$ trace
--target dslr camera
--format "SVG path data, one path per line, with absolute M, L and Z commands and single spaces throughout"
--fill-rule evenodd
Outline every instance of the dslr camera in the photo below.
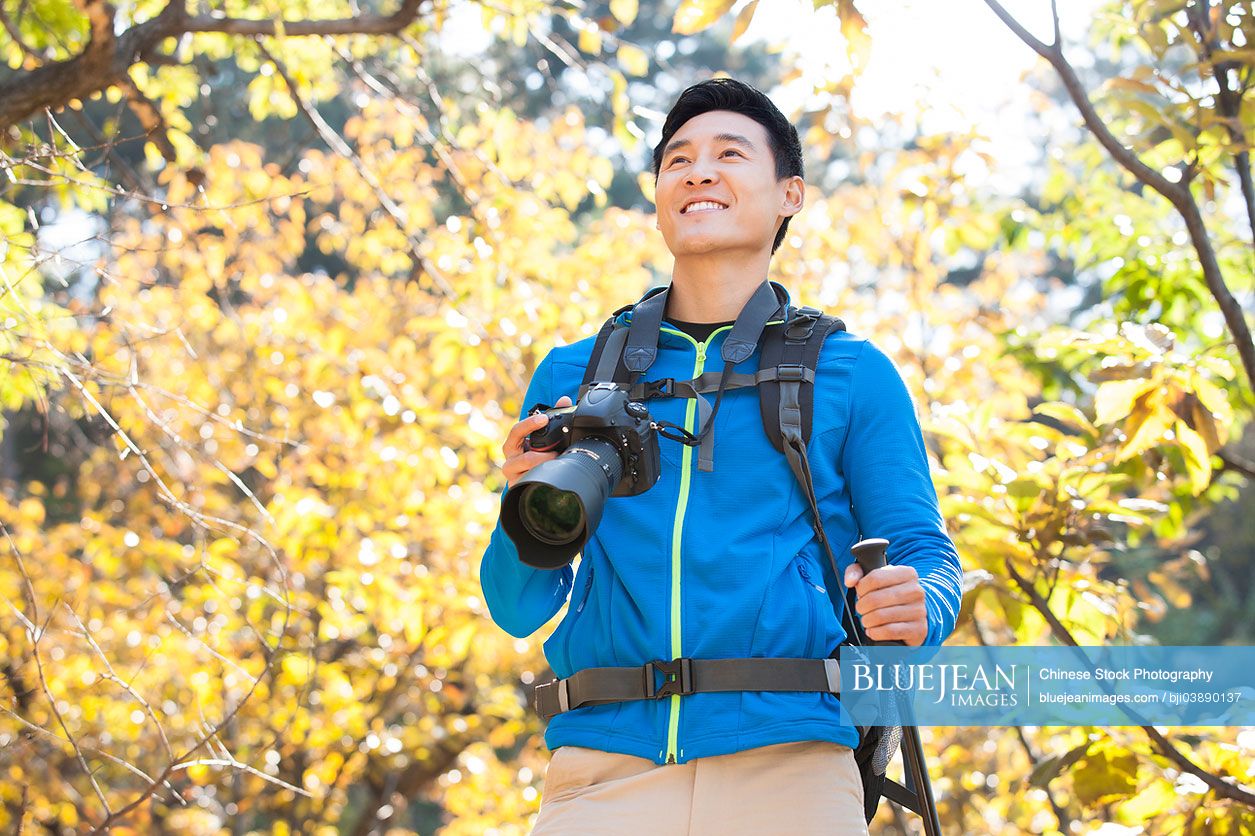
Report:
M 624 389 L 612 383 L 601 382 L 591 385 L 576 405 L 558 408 L 539 405 L 530 410 L 532 415 L 543 412 L 550 417 L 547 425 L 524 438 L 524 450 L 555 451 L 561 455 L 534 467 L 506 491 L 500 519 L 504 530 L 517 547 L 521 561 L 536 568 L 557 569 L 568 565 L 583 547 L 598 524 L 609 496 L 626 496 L 642 494 L 657 482 L 660 471 L 660 457 L 655 425 L 643 403 L 629 399 Z

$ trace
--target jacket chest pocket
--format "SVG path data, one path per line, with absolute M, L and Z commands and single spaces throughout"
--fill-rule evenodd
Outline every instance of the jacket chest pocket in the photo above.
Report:
M 829 607 L 826 591 L 815 579 L 815 574 L 802 554 L 797 554 L 790 562 L 782 567 L 771 583 L 758 613 L 749 655 L 783 658 L 816 658 L 826 627 L 823 607 Z
M 575 672 L 571 658 L 571 643 L 573 639 L 576 623 L 581 617 L 588 604 L 596 567 L 590 563 L 581 587 L 577 587 L 571 598 L 566 615 L 543 646 L 545 654 L 552 667 L 554 662 L 560 661 L 564 663 L 565 669 L 559 672 L 555 667 L 555 674 L 561 677 L 569 676 Z
M 802 591 L 806 601 L 807 609 L 806 658 L 815 658 L 817 651 L 817 645 L 822 625 L 822 611 L 820 607 L 827 604 L 828 600 L 826 589 L 814 579 L 804 560 L 799 557 L 793 561 L 797 572 L 806 588 Z

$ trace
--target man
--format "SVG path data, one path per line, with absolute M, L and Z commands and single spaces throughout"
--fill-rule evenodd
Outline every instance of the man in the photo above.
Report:
M 513 636 L 527 637 L 554 615 L 571 594 L 569 612 L 543 647 L 556 676 L 564 679 L 586 668 L 645 666 L 650 660 L 774 658 L 824 659 L 845 637 L 839 617 L 845 598 L 811 524 L 809 504 L 784 456 L 770 445 L 753 388 L 727 390 L 713 418 L 713 469 L 698 461 L 699 449 L 662 439 L 660 480 L 644 494 L 611 498 L 583 552 L 579 569 L 540 570 L 520 562 L 516 547 L 498 525 L 480 567 L 485 599 L 495 621 Z M 835 693 L 745 690 L 678 694 L 573 707 L 553 716 L 545 734 L 552 756 L 535 833 L 759 834 L 776 832 L 865 834 L 862 789 L 852 750 L 859 740 Z M 650 379 L 689 379 L 725 366 L 721 349 L 739 313 L 766 282 L 770 259 L 804 200 L 801 147 L 796 130 L 761 91 L 724 77 L 689 87 L 668 114 L 653 160 L 658 227 L 675 261 Z M 936 646 L 952 631 L 960 597 L 959 560 L 941 519 L 913 403 L 892 361 L 865 339 L 838 331 L 825 340 L 816 373 L 809 457 L 825 531 L 843 565 L 843 584 L 856 587 L 859 617 L 870 638 Z M 591 338 L 550 351 L 536 370 L 523 404 L 569 404 L 579 387 L 595 341 Z M 504 443 L 504 473 L 509 484 L 556 454 L 523 449 L 523 438 L 547 422 L 539 415 L 516 423 Z M 676 397 L 648 401 L 651 416 L 700 433 L 696 400 Z M 848 547 L 866 536 L 889 539 L 888 564 L 864 577 Z M 758 350 L 735 370 L 751 373 L 758 369 Z

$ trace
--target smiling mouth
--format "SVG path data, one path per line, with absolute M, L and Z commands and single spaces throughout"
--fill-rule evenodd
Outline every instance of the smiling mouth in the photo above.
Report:
M 688 205 L 681 209 L 681 214 L 690 214 L 714 211 L 720 211 L 727 208 L 725 205 L 711 201 L 700 201 Z

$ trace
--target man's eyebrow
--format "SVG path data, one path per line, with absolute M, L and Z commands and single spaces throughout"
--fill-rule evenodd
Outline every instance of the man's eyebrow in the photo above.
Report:
M 756 147 L 750 139 L 742 135 L 730 133 L 719 133 L 713 138 L 717 142 L 725 142 L 732 143 L 744 146 L 752 151 L 756 151 Z M 682 147 L 689 146 L 693 143 L 687 139 L 681 139 L 670 142 L 665 148 L 662 156 L 665 157 L 674 151 Z

